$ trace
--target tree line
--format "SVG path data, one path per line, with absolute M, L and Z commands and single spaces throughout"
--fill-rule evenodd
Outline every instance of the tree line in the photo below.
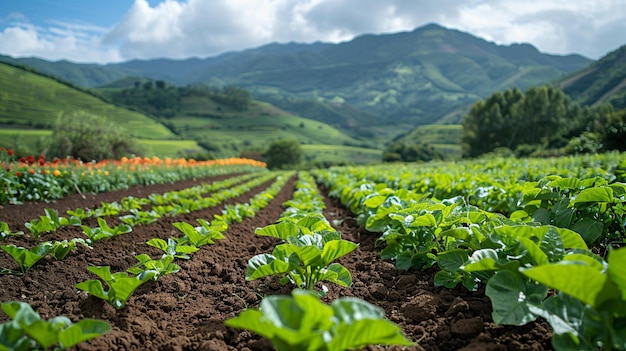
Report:
M 582 106 L 572 101 L 560 88 L 553 86 L 531 87 L 524 92 L 517 88 L 512 88 L 502 92 L 497 92 L 485 99 L 475 102 L 463 120 L 462 143 L 463 157 L 476 157 L 495 150 L 511 152 L 518 156 L 541 156 L 617 150 L 626 150 L 626 114 L 626 110 L 615 111 L 610 105 Z

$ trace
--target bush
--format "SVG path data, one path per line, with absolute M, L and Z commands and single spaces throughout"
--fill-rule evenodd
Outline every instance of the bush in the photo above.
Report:
M 61 114 L 53 128 L 52 140 L 49 151 L 51 157 L 63 158 L 70 156 L 85 161 L 109 159 L 118 159 L 124 156 L 141 155 L 142 151 L 125 130 L 103 117 L 91 114 L 84 111 L 73 112 L 72 114 Z
M 270 169 L 283 169 L 294 168 L 302 162 L 303 156 L 302 150 L 298 141 L 294 140 L 277 140 L 272 143 L 264 154 L 267 166 Z

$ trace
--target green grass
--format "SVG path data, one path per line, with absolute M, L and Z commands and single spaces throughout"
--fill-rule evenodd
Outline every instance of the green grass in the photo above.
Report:
M 173 157 L 171 158 L 179 157 L 187 153 L 192 153 L 202 151 L 202 148 L 193 140 L 159 140 L 141 139 L 137 139 L 137 141 L 146 151 L 146 156 Z
M 261 151 L 267 148 L 273 141 L 281 139 L 296 139 L 302 144 L 356 145 L 363 143 L 324 123 L 292 115 L 263 102 L 254 101 L 245 113 L 230 109 L 207 98 L 194 97 L 183 100 L 181 110 L 177 116 L 167 120 L 179 134 L 188 139 L 203 140 L 221 149 L 225 156 L 230 156 L 244 150 L 254 150 Z
M 0 63 L 0 124 L 20 126 L 31 126 L 41 129 L 48 128 L 54 124 L 60 113 L 69 113 L 82 110 L 105 117 L 126 129 L 135 137 L 149 139 L 176 139 L 175 135 L 163 125 L 143 114 L 109 104 L 99 98 L 50 78 L 8 65 Z
M 302 145 L 303 153 L 304 151 L 305 162 L 331 162 L 335 163 L 342 162 L 357 164 L 380 163 L 382 159 L 382 150 L 339 145 L 329 145 L 311 144 L 309 145 Z
M 461 140 L 462 126 L 458 124 L 434 124 L 432 125 L 425 125 L 417 127 L 408 134 L 400 139 L 401 142 L 406 143 L 422 143 L 429 144 L 449 158 L 454 159 L 461 159 Z

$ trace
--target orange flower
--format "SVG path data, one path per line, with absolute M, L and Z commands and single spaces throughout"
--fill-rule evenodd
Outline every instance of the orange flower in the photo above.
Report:
M 35 174 L 35 170 L 31 168 L 31 169 L 28 170 L 28 172 L 30 175 L 34 175 Z
M 53 174 L 56 178 L 57 177 L 61 175 L 61 173 L 57 168 L 56 170 L 54 170 Z

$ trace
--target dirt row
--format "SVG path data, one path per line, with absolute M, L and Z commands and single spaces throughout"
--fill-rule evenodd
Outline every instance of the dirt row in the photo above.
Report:
M 133 295 L 123 309 L 117 310 L 104 301 L 87 295 L 74 287 L 77 282 L 96 278 L 85 269 L 89 265 L 110 265 L 113 271 L 124 271 L 135 263 L 134 254 L 147 253 L 156 258 L 162 253 L 144 243 L 154 237 L 166 238 L 179 233 L 170 224 L 179 221 L 193 222 L 198 218 L 210 219 L 221 211 L 223 205 L 194 213 L 165 218 L 146 226 L 135 227 L 132 233 L 97 243 L 92 250 L 81 248 L 62 261 L 45 259 L 22 276 L 0 275 L 0 301 L 20 300 L 28 302 L 45 318 L 64 315 L 75 321 L 84 318 L 95 318 L 108 321 L 112 326 L 112 332 L 78 346 L 78 350 L 272 350 L 271 343 L 252 333 L 225 327 L 222 321 L 235 316 L 248 307 L 257 307 L 263 296 L 290 292 L 293 287 L 279 285 L 278 279 L 266 278 L 251 282 L 245 282 L 246 260 L 257 254 L 270 252 L 276 242 L 274 238 L 254 236 L 254 229 L 276 222 L 283 210 L 282 203 L 293 196 L 295 178 L 291 179 L 270 204 L 253 218 L 230 226 L 225 239 L 201 248 L 190 260 L 180 261 L 181 271 L 144 284 Z M 381 260 L 378 254 L 380 248 L 374 246 L 376 235 L 365 231 L 356 225 L 350 213 L 335 201 L 326 197 L 326 216 L 330 221 L 341 220 L 337 228 L 345 239 L 360 243 L 359 248 L 339 261 L 353 274 L 353 285 L 347 289 L 328 284 L 329 292 L 325 302 L 343 296 L 356 296 L 383 308 L 388 318 L 401 326 L 407 336 L 419 344 L 403 350 L 550 350 L 550 332 L 546 323 L 536 322 L 522 327 L 498 326 L 492 323 L 490 302 L 483 291 L 469 292 L 461 288 L 450 289 L 435 287 L 432 282 L 435 271 L 397 271 L 391 262 Z M 0 221 L 9 222 L 10 228 L 43 214 L 44 207 L 53 207 L 61 212 L 67 209 L 98 206 L 101 201 L 114 201 L 126 196 L 178 190 L 205 181 L 215 181 L 225 176 L 201 181 L 162 185 L 157 188 L 135 188 L 108 194 L 88 195 L 89 200 L 78 199 L 74 202 L 65 199 L 52 204 L 30 204 L 22 209 L 22 214 L 18 216 L 13 208 L 0 209 Z M 268 182 L 224 204 L 245 202 L 272 183 Z M 0 267 L 14 267 L 12 259 L 0 251 Z M 62 235 L 81 237 L 80 229 L 72 228 Z M 402 350 L 402 348 L 370 346 L 365 350 Z

